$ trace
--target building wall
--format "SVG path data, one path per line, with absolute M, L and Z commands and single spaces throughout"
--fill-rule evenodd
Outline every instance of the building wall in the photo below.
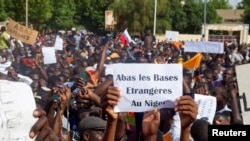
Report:
M 179 40 L 184 41 L 189 41 L 194 40 L 192 41 L 201 40 L 202 36 L 198 34 L 179 34 Z M 157 42 L 158 41 L 165 41 L 166 40 L 165 35 L 156 35 Z M 249 44 L 250 42 L 250 35 L 248 35 L 247 38 L 247 44 Z

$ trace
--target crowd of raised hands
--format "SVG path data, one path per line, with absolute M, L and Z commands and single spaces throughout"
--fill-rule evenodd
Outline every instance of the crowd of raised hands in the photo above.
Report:
M 101 41 L 95 36 L 89 36 L 82 40 L 82 46 L 77 50 L 71 50 L 68 46 L 73 43 L 64 39 L 64 46 L 63 51 L 56 52 L 57 62 L 56 64 L 47 65 L 43 64 L 42 51 L 37 47 L 33 48 L 29 56 L 24 48 L 16 46 L 11 55 L 6 51 L 0 51 L 1 56 L 7 58 L 13 55 L 12 66 L 6 68 L 7 74 L 0 73 L 1 79 L 6 79 L 12 81 L 19 81 L 27 83 L 25 79 L 20 79 L 19 74 L 30 77 L 33 82 L 29 84 L 33 92 L 37 107 L 33 114 L 37 121 L 30 130 L 29 136 L 37 141 L 121 141 L 143 141 L 156 141 L 160 140 L 169 141 L 189 141 L 192 137 L 194 141 L 196 136 L 192 128 L 197 123 L 198 107 L 194 99 L 194 93 L 205 95 L 215 96 L 217 100 L 217 105 L 216 114 L 214 120 L 214 125 L 243 124 L 238 105 L 238 91 L 235 86 L 235 76 L 233 76 L 234 70 L 232 67 L 222 68 L 223 63 L 218 60 L 224 58 L 218 55 L 207 57 L 204 54 L 203 61 L 193 74 L 183 76 L 183 95 L 176 99 L 174 107 L 166 109 L 157 109 L 140 113 L 134 113 L 135 122 L 133 126 L 128 119 L 129 113 L 118 113 L 114 112 L 114 107 L 119 103 L 120 99 L 123 95 L 118 87 L 114 87 L 112 75 L 105 73 L 105 65 L 116 63 L 153 63 L 157 64 L 178 63 L 178 59 L 181 48 L 176 48 L 167 43 L 160 43 L 150 51 L 145 49 L 140 44 L 133 47 L 121 48 L 118 40 L 112 39 L 104 45 L 96 44 Z M 176 131 L 171 127 L 175 126 L 176 118 L 176 115 L 181 123 L 176 127 L 180 129 Z M 191 58 L 192 54 L 182 54 L 183 59 Z M 148 57 L 148 51 L 152 54 L 151 58 Z M 170 138 L 166 136 L 171 131 Z M 141 115 L 141 118 L 136 117 L 137 114 Z M 207 69 L 202 68 L 204 64 Z M 219 71 L 219 73 L 211 72 L 213 71 Z M 191 86 L 194 81 L 195 85 Z M 227 87 L 227 91 L 223 90 Z M 208 125 L 208 121 L 204 125 Z M 165 49 L 161 50 L 162 46 Z M 211 66 L 212 70 L 208 69 Z M 205 137 L 204 141 L 208 140 Z M 91 48 L 95 46 L 94 50 Z

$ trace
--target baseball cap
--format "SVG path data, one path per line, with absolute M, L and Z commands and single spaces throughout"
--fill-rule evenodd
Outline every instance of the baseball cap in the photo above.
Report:
M 94 116 L 89 116 L 84 118 L 80 121 L 79 125 L 78 130 L 80 134 L 87 130 L 105 130 L 106 128 L 106 124 L 108 123 L 104 120 L 98 117 Z

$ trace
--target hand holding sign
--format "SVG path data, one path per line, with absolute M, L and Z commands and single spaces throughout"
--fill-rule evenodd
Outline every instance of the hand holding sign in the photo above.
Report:
M 107 94 L 103 95 L 103 97 L 101 99 L 101 105 L 103 109 L 107 112 L 108 116 L 109 116 L 114 119 L 117 119 L 118 118 L 118 114 L 116 113 L 114 113 L 113 106 L 116 106 L 117 105 L 119 101 L 121 96 L 120 91 L 117 87 L 110 86 L 109 88 L 108 86 Z
M 179 112 L 181 121 L 181 126 L 184 130 L 185 129 L 190 126 L 193 121 L 197 119 L 196 118 L 198 113 L 198 107 L 194 100 L 191 96 L 185 95 L 186 96 L 181 96 L 177 101 L 175 108 L 176 111 Z

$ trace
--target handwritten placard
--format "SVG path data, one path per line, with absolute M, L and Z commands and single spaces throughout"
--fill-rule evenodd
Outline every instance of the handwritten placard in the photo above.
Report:
M 35 44 L 38 33 L 38 32 L 32 29 L 22 25 L 13 20 L 9 18 L 8 20 L 8 24 L 6 26 L 6 32 L 12 37 L 23 42 L 28 44 L 33 45 Z
M 202 119 L 207 121 L 211 124 L 213 124 L 213 120 L 216 112 L 216 108 L 217 102 L 216 97 L 212 96 L 208 96 L 199 94 L 195 94 L 195 101 L 198 106 L 198 115 L 199 119 Z
M 31 87 L 27 84 L 22 82 L 15 82 L 4 80 L 0 80 L 0 126 L 0 140 L 3 141 L 31 141 L 35 140 L 29 137 L 29 133 L 31 129 L 31 127 L 36 123 L 37 119 L 33 117 L 33 112 L 36 108 L 35 102 L 33 94 Z
M 117 86 L 121 91 L 122 97 L 118 105 L 114 109 L 115 112 L 141 112 L 153 110 L 155 108 L 174 108 L 174 103 L 178 97 L 182 95 L 183 91 L 182 90 L 182 65 L 178 64 L 113 64 L 113 76 L 114 86 Z

